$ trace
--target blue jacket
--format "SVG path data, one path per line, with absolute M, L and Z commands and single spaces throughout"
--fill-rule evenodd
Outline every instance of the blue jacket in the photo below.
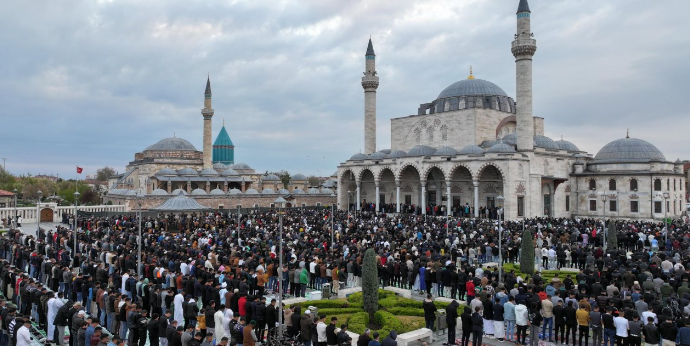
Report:
M 679 345 L 690 345 L 690 327 L 686 326 L 685 327 L 681 327 L 678 331 L 676 339 L 676 344 Z
M 504 319 L 507 320 L 516 320 L 515 310 L 515 306 L 513 303 L 507 302 L 509 303 L 504 304 Z

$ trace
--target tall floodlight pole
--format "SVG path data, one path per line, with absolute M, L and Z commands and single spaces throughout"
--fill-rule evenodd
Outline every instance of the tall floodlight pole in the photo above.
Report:
M 17 203 L 17 197 L 18 191 L 16 188 L 13 190 L 14 194 L 14 217 L 13 217 L 15 228 L 17 227 L 18 223 L 17 224 L 18 220 Z
M 78 205 L 78 199 L 80 195 L 79 191 L 75 191 L 74 196 L 75 209 L 74 216 L 74 251 L 73 258 L 76 258 L 77 252 L 77 225 Z
M 498 266 L 499 274 L 499 284 L 500 282 L 501 284 L 503 275 L 502 276 L 503 271 L 502 256 L 502 235 L 501 210 L 503 205 L 504 197 L 500 195 L 496 197 L 499 205 L 498 218 L 499 221 L 498 226 L 498 234 L 499 242 L 498 240 L 499 248 L 499 262 Z
M 283 336 L 283 306 L 282 302 L 283 290 L 283 239 L 282 235 L 283 221 L 282 223 L 284 213 L 283 208 L 286 200 L 279 196 L 274 203 L 278 206 L 279 222 L 279 271 L 278 269 L 279 277 L 279 295 L 278 299 L 279 315 L 278 334 L 277 339 L 279 344 L 281 343 Z
M 240 245 L 240 207 L 241 207 L 238 203 L 237 208 L 237 243 L 239 247 Z
M 36 236 L 38 237 L 40 229 L 40 204 L 43 194 L 41 190 L 37 191 L 37 212 L 36 217 L 37 215 L 37 225 Z
M 334 250 L 334 202 L 332 202 L 331 205 L 331 252 L 333 256 Z M 335 199 L 336 195 L 332 193 L 330 196 L 335 202 Z
M 603 203 L 603 207 L 602 228 L 602 232 L 603 248 L 604 254 L 606 254 L 607 246 L 607 242 L 606 237 L 607 239 L 607 231 L 605 230 L 606 226 L 605 220 L 606 216 L 606 202 L 609 196 L 605 193 L 607 192 L 602 192 L 601 195 L 601 199 Z
M 142 272 L 141 245 L 142 247 L 142 204 L 144 197 L 139 191 L 136 197 L 138 208 L 138 234 L 137 265 L 137 274 L 139 278 L 141 278 Z

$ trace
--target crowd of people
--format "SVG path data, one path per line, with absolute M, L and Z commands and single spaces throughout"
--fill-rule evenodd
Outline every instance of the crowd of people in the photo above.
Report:
M 279 321 L 277 301 L 269 293 L 278 292 L 278 278 L 282 276 L 285 295 L 304 296 L 309 288 L 318 289 L 327 282 L 335 293 L 341 287 L 361 286 L 363 253 L 371 247 L 378 255 L 380 285 L 397 286 L 434 296 L 442 296 L 467 302 L 467 308 L 456 302 L 448 306 L 449 343 L 455 343 L 455 322 L 460 319 L 463 346 L 473 334 L 475 346 L 486 336 L 524 344 L 528 328 L 532 344 L 542 338 L 568 344 L 578 328 L 581 340 L 591 334 L 596 346 L 602 335 L 605 343 L 615 338 L 619 346 L 636 345 L 635 317 L 647 328 L 647 317 L 654 313 L 658 340 L 670 340 L 669 322 L 680 331 L 672 333 L 684 344 L 690 306 L 690 266 L 687 261 L 689 227 L 679 219 L 667 228 L 661 223 L 642 221 L 617 221 L 617 249 L 602 250 L 605 225 L 601 220 L 540 218 L 502 222 L 489 218 L 439 217 L 407 214 L 389 215 L 363 210 L 355 217 L 341 210 L 332 215 L 328 209 L 293 209 L 282 216 L 284 268 L 278 268 L 279 216 L 275 211 L 251 213 L 240 215 L 217 212 L 143 218 L 141 266 L 137 260 L 138 224 L 136 213 L 103 217 L 83 216 L 77 219 L 77 244 L 74 250 L 75 232 L 70 223 L 38 232 L 12 229 L 0 239 L 0 288 L 6 300 L 0 301 L 0 345 L 28 346 L 18 325 L 45 330 L 48 340 L 70 346 L 144 345 L 165 346 L 253 345 L 271 338 Z M 326 326 L 324 316 L 311 316 L 309 311 L 285 309 L 283 319 L 288 331 L 308 345 L 339 345 L 347 342 L 346 325 Z M 532 231 L 536 263 L 543 269 L 574 267 L 580 270 L 572 276 L 543 280 L 538 273 L 526 279 L 508 271 L 499 283 L 497 266 L 482 268 L 484 262 L 518 262 L 524 229 Z M 380 343 L 395 346 L 395 332 Z M 621 317 L 630 322 L 624 329 Z M 503 247 L 497 246 L 500 233 Z M 170 231 L 173 219 L 177 229 Z

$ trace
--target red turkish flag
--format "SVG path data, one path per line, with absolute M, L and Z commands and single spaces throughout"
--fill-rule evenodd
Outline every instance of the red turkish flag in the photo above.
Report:
M 78 166 L 77 167 L 77 174 L 81 174 L 83 172 L 83 168 L 82 168 Z

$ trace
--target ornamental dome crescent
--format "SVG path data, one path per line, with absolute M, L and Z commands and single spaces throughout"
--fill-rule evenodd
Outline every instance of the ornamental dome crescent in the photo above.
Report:
M 493 83 L 485 80 L 472 78 L 474 79 L 464 79 L 454 83 L 444 89 L 436 99 L 441 99 L 450 97 L 467 96 L 507 96 L 507 94 L 499 87 Z
M 143 151 L 170 151 L 174 150 L 187 151 L 197 151 L 197 149 L 188 141 L 184 139 L 175 137 L 163 139 L 154 144 L 148 147 Z
M 630 138 L 622 138 L 609 143 L 602 148 L 596 155 L 593 160 L 597 163 L 610 163 L 637 162 L 666 161 L 665 157 L 660 150 L 650 143 L 640 139 Z

